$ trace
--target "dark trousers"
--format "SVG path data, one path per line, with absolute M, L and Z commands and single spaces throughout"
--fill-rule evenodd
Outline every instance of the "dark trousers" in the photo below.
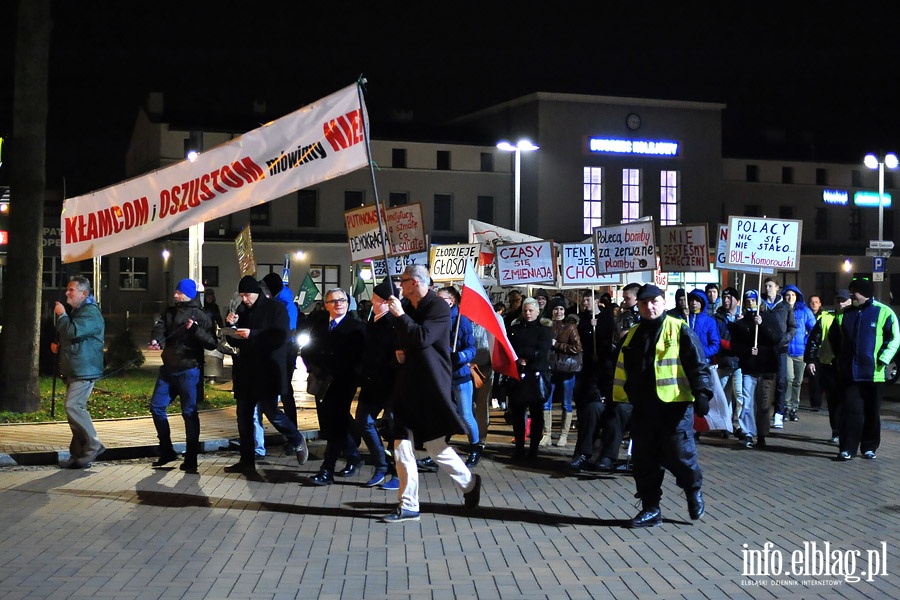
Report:
M 543 405 L 545 399 L 538 397 L 530 399 L 520 397 L 514 392 L 509 399 L 508 404 L 512 417 L 512 422 L 515 441 L 516 454 L 524 452 L 527 414 L 530 413 L 531 419 L 530 450 L 535 453 L 538 449 L 544 425 Z
M 682 417 L 673 423 L 672 414 L 675 405 L 665 407 L 664 411 L 649 410 L 639 413 L 635 409 L 631 430 L 632 446 L 632 469 L 638 496 L 641 500 L 644 509 L 658 508 L 662 492 L 661 487 L 666 469 L 675 476 L 677 485 L 687 491 L 700 489 L 702 484 L 702 473 L 699 467 L 693 429 L 694 412 L 692 406 L 686 404 Z
M 271 423 L 292 445 L 297 446 L 301 444 L 302 438 L 297 428 L 277 405 L 277 395 L 269 396 L 260 394 L 257 398 L 240 397 L 236 398 L 236 407 L 240 447 L 240 462 L 249 465 L 255 463 L 255 441 L 253 421 L 256 415 L 256 406 L 258 402 L 261 411 Z
M 787 381 L 788 356 L 786 351 L 778 353 L 778 369 L 776 373 L 776 382 L 774 404 L 775 408 L 775 412 L 785 416 L 786 403 Z
M 578 407 L 578 435 L 573 456 L 583 455 L 588 457 L 592 456 L 594 441 L 600 435 L 602 416 L 606 408 L 605 403 L 598 401 L 593 401 Z
M 810 407 L 814 409 L 821 409 L 823 389 L 821 370 L 821 364 L 817 361 L 813 364 L 815 364 L 817 374 L 808 376 L 809 388 L 809 395 Z
M 877 450 L 880 444 L 880 409 L 884 382 L 851 382 L 844 389 L 839 425 L 840 449 L 854 455 L 859 451 L 863 453 Z
M 839 436 L 840 412 L 842 407 L 841 396 L 841 391 L 838 384 L 836 370 L 832 365 L 820 364 L 817 368 L 817 377 L 824 392 L 828 409 L 832 437 Z
M 611 402 L 602 416 L 601 447 L 601 458 L 607 458 L 614 462 L 617 460 L 620 447 L 624 437 L 624 433 L 630 429 L 632 412 L 632 405 L 627 403 Z

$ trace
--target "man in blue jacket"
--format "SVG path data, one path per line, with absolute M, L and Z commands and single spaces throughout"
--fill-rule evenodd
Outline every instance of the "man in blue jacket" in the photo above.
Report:
M 782 294 L 785 302 L 792 307 L 796 324 L 796 331 L 788 345 L 787 354 L 787 371 L 786 416 L 789 421 L 798 421 L 799 400 L 803 377 L 806 369 L 804 358 L 805 350 L 809 335 L 816 323 L 816 319 L 811 310 L 805 303 L 803 294 L 795 285 L 789 284 L 784 287 Z
M 837 316 L 829 331 L 828 337 L 834 352 L 839 384 L 843 390 L 843 405 L 841 409 L 839 427 L 839 453 L 836 460 L 844 461 L 851 460 L 859 449 L 865 459 L 875 459 L 880 442 L 880 408 L 885 378 L 885 368 L 891 361 L 900 346 L 900 333 L 896 316 L 891 308 L 873 299 L 873 283 L 867 279 L 856 278 L 849 284 L 852 305 Z
M 65 468 L 82 469 L 89 468 L 93 462 L 105 449 L 98 437 L 87 407 L 87 403 L 95 383 L 103 374 L 104 367 L 103 356 L 105 323 L 99 308 L 92 298 L 90 281 L 83 276 L 76 276 L 68 283 L 66 291 L 66 303 L 71 309 L 68 315 L 60 301 L 55 303 L 54 312 L 57 317 L 56 329 L 59 336 L 60 372 L 65 377 L 67 386 L 65 408 L 68 422 L 73 435 L 70 445 L 70 459 L 61 466 Z

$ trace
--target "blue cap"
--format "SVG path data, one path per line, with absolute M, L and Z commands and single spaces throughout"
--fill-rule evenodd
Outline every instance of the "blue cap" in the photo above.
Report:
M 745 292 L 743 296 L 744 299 L 751 299 L 753 300 L 758 301 L 759 297 L 758 291 L 754 289 L 750 289 Z

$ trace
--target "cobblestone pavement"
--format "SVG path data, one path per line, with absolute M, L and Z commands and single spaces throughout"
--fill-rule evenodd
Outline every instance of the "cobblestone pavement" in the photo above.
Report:
M 511 433 L 498 412 L 493 413 L 487 456 L 475 469 L 485 478 L 481 506 L 471 514 L 463 512 L 461 495 L 443 473 L 421 475 L 422 521 L 385 526 L 376 519 L 394 508 L 397 492 L 362 487 L 371 470 L 321 489 L 305 484 L 321 463 L 316 457 L 301 467 L 274 445 L 257 481 L 222 472 L 238 456 L 232 452 L 209 452 L 201 456 L 199 477 L 174 469 L 151 469 L 149 454 L 133 449 L 153 447 L 153 428 L 149 419 L 108 426 L 125 428 L 133 446 L 115 446 L 87 471 L 62 470 L 48 464 L 0 468 L 0 598 L 230 599 L 295 598 L 505 598 L 900 598 L 900 514 L 897 416 L 887 416 L 878 459 L 835 462 L 825 413 L 802 412 L 799 419 L 771 436 L 767 450 L 746 450 L 734 440 L 704 434 L 699 449 L 708 511 L 701 521 L 689 521 L 684 497 L 667 474 L 664 486 L 663 527 L 634 531 L 622 525 L 636 513 L 633 482 L 625 472 L 594 477 L 568 475 L 563 467 L 572 449 L 549 448 L 537 461 L 525 465 L 511 464 Z M 206 431 L 221 425 L 226 437 L 235 436 L 233 414 L 220 411 L 201 417 Z M 313 442 L 312 455 L 321 457 L 322 444 Z M 40 426 L 32 426 L 32 437 L 46 436 Z M 57 444 L 39 440 L 52 451 Z

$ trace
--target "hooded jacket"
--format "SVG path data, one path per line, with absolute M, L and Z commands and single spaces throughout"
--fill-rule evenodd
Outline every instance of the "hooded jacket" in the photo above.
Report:
M 785 286 L 782 292 L 782 297 L 786 292 L 791 291 L 795 293 L 797 297 L 793 310 L 796 326 L 796 330 L 791 340 L 788 345 L 788 355 L 792 357 L 796 357 L 804 355 L 809 335 L 816 323 L 816 319 L 811 310 L 805 303 L 803 295 L 796 286 L 790 284 Z
M 690 310 L 690 301 L 695 299 L 699 300 L 701 307 L 699 313 L 695 314 L 692 311 L 688 316 L 688 323 L 697 335 L 703 349 L 705 358 L 713 362 L 715 357 L 719 352 L 721 340 L 715 320 L 706 311 L 708 300 L 704 290 L 697 288 L 690 292 L 686 300 Z

